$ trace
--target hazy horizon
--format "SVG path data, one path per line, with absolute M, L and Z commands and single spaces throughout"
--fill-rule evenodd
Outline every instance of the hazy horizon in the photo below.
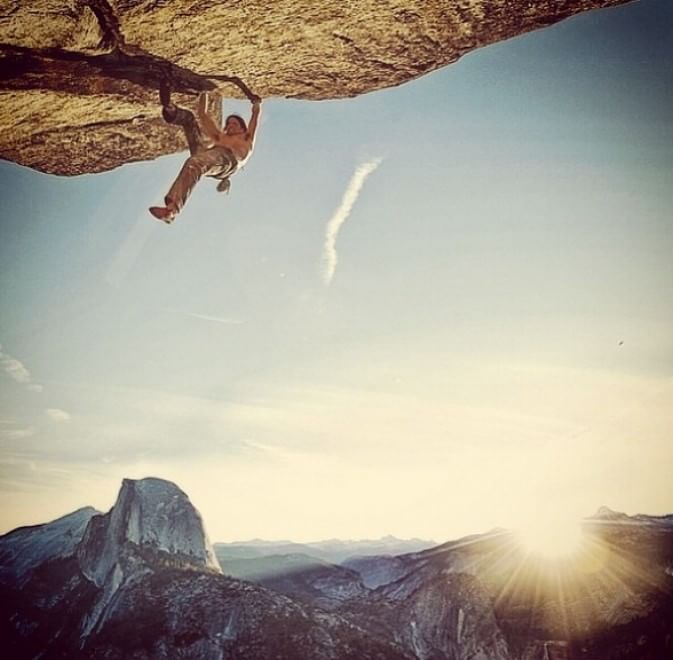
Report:
M 440 545 L 447 542 L 458 540 L 467 536 L 486 535 L 496 530 L 517 531 L 513 528 L 497 525 L 488 529 L 474 529 L 458 536 L 443 538 L 436 538 L 412 536 L 402 537 L 391 534 L 373 535 L 354 538 L 328 536 L 317 538 L 304 538 L 278 537 L 274 538 L 262 537 L 254 537 L 225 539 L 215 538 L 209 534 L 209 541 L 214 545 L 219 543 L 226 544 L 251 545 L 258 544 L 271 545 L 292 544 L 305 545 L 333 542 L 356 543 L 369 541 L 374 542 L 389 540 L 402 541 L 420 541 Z M 606 505 L 602 505 L 594 511 L 582 517 L 582 521 L 590 520 L 603 508 L 607 508 L 617 514 L 624 514 L 630 517 L 639 516 L 658 517 L 673 515 L 673 511 L 656 514 L 643 511 L 633 512 L 617 511 Z M 65 512 L 53 519 L 41 521 L 35 524 L 46 524 L 67 516 L 82 508 L 90 507 L 87 503 L 71 511 Z M 32 525 L 21 525 L 15 528 L 0 531 L 0 536 L 17 529 Z M 97 509 L 100 514 L 106 514 L 110 508 Z M 208 527 L 208 521 L 204 519 L 203 523 L 207 533 Z M 153 476 L 150 478 L 162 478 Z
M 146 209 L 160 200 L 186 156 L 181 153 L 95 175 L 61 179 L 0 161 L 0 396 L 0 532 L 57 518 L 87 504 L 107 512 L 124 478 L 161 477 L 177 483 L 201 513 L 212 542 L 258 538 L 412 538 L 446 540 L 543 518 L 579 519 L 603 506 L 632 515 L 673 513 L 673 25 L 673 4 L 664 0 L 643 1 L 585 14 L 466 55 L 458 62 L 399 87 L 332 102 L 265 101 L 255 154 L 224 197 L 205 179 L 171 227 L 153 221 Z M 249 104 L 225 100 L 225 111 L 249 115 Z

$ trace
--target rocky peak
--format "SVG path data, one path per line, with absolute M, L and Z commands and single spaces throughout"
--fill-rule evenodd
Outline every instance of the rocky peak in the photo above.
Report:
M 72 556 L 85 531 L 91 518 L 100 513 L 92 507 L 84 507 L 48 523 L 18 528 L 0 537 L 0 576 L 21 580 L 32 568 L 45 561 Z
M 221 572 L 203 525 L 201 517 L 184 492 L 171 482 L 155 478 L 146 478 L 140 480 L 124 479 L 116 503 L 107 514 L 96 516 L 91 520 L 78 550 L 81 568 L 86 576 L 100 586 L 104 584 L 113 570 L 120 569 L 127 574 L 131 565 L 160 563 L 192 568 Z
M 624 513 L 615 511 L 604 505 L 598 508 L 598 509 L 590 519 L 611 520 L 623 520 L 629 517 Z
M 171 482 L 156 478 L 146 478 L 140 480 L 124 479 L 116 503 L 107 514 L 95 516 L 91 519 L 77 550 L 80 570 L 86 578 L 96 584 L 100 591 L 93 606 L 82 624 L 81 634 L 84 639 L 101 628 L 113 611 L 113 597 L 124 586 L 135 582 L 148 573 L 166 568 L 188 569 L 222 574 L 206 534 L 201 517 L 184 492 Z

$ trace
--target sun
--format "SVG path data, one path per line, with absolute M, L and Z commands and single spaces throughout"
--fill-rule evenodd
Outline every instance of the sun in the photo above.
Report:
M 559 560 L 568 559 L 579 554 L 583 547 L 584 537 L 579 519 L 561 518 L 550 518 L 544 517 L 533 522 L 528 523 L 515 531 L 515 538 L 525 553 L 549 560 Z

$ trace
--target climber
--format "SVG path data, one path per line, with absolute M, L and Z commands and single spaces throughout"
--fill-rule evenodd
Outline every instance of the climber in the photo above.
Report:
M 197 111 L 198 120 L 191 111 L 174 105 L 170 99 L 170 89 L 166 83 L 161 83 L 160 92 L 163 119 L 169 123 L 180 125 L 183 129 L 189 146 L 190 155 L 165 197 L 165 207 L 153 206 L 149 210 L 154 217 L 168 224 L 172 223 L 175 217 L 183 207 L 196 184 L 203 175 L 221 180 L 216 187 L 219 192 L 228 192 L 230 185 L 229 179 L 247 160 L 252 153 L 257 125 L 260 113 L 261 98 L 251 94 L 252 114 L 248 126 L 239 115 L 230 115 L 225 119 L 224 129 L 220 129 L 207 112 L 208 100 L 208 93 L 201 93 L 198 100 Z

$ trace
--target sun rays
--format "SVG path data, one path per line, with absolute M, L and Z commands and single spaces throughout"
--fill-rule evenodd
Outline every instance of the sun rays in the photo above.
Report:
M 559 559 L 566 558 L 581 552 L 584 538 L 581 528 L 580 521 L 567 518 L 551 519 L 545 517 L 534 522 L 534 523 L 523 526 L 516 531 L 516 537 L 524 552 L 552 561 Z
M 557 656 L 589 644 L 615 625 L 628 622 L 630 618 L 647 616 L 660 594 L 666 591 L 666 575 L 653 569 L 659 564 L 651 554 L 652 529 L 647 525 L 621 525 L 589 519 L 577 521 L 550 518 L 516 531 L 499 531 L 461 543 L 443 545 L 447 572 L 468 572 L 477 576 L 490 594 L 497 617 L 505 627 L 512 624 L 518 631 L 526 630 L 525 639 L 535 641 L 537 652 L 549 645 Z M 509 618 L 516 612 L 516 622 Z M 533 652 L 532 647 L 520 653 Z

